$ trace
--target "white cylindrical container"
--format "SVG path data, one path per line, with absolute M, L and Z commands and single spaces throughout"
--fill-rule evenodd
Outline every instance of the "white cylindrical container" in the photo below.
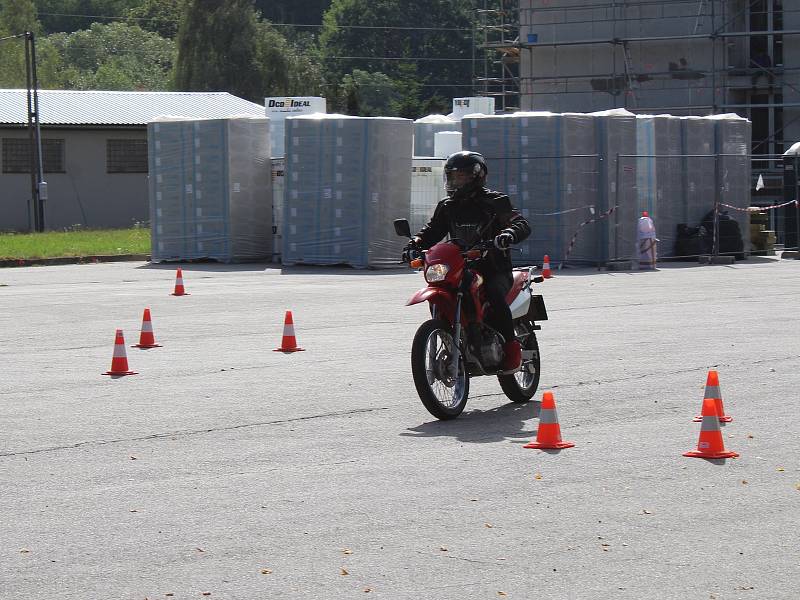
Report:
M 265 102 L 266 116 L 270 117 L 271 135 L 271 157 L 285 157 L 285 119 L 289 116 L 296 116 L 305 114 L 326 113 L 326 99 L 322 97 L 266 97 Z
M 434 134 L 434 156 L 446 158 L 452 154 L 462 150 L 462 133 L 454 131 L 443 131 Z
M 450 117 L 460 121 L 465 115 L 472 114 L 482 114 L 493 115 L 495 110 L 495 99 L 491 97 L 466 97 L 462 98 L 453 98 L 453 111 Z
M 644 211 L 638 220 L 637 229 L 637 247 L 639 258 L 639 264 L 640 268 L 655 269 L 657 258 L 657 241 L 655 227 L 653 221 L 649 216 L 648 212 Z
M 412 165 L 410 211 L 409 218 L 412 234 L 416 234 L 422 227 L 428 223 L 439 201 L 447 195 L 444 186 L 444 160 L 431 158 L 412 158 Z

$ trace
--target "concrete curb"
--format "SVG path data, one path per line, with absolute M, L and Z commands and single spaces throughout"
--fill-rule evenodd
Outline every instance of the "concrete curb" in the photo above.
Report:
M 8 259 L 0 260 L 0 268 L 13 267 L 40 266 L 74 264 L 87 264 L 105 262 L 140 261 L 150 261 L 150 255 L 138 254 L 132 254 L 130 255 L 96 255 L 69 257 L 43 258 L 19 259 Z

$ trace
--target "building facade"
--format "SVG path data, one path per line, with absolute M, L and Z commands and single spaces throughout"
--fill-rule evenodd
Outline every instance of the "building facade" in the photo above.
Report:
M 781 163 L 773 158 L 800 139 L 800 1 L 786 0 L 518 0 L 518 34 L 512 45 L 518 54 L 518 106 L 523 110 L 588 112 L 623 107 L 635 113 L 689 115 L 736 113 L 752 121 L 753 178 L 763 177 L 766 188 L 753 193 L 754 204 L 767 204 L 783 199 Z
M 124 228 L 149 220 L 148 183 L 147 123 L 159 115 L 177 115 L 196 118 L 222 118 L 242 114 L 264 116 L 264 107 L 225 93 L 40 91 L 39 98 L 44 179 L 47 183 L 47 198 L 44 204 L 44 228 L 51 230 L 80 227 L 89 228 Z M 0 90 L 0 151 L 2 162 L 0 173 L 0 231 L 28 231 L 32 229 L 31 137 L 27 128 L 27 102 L 25 90 Z

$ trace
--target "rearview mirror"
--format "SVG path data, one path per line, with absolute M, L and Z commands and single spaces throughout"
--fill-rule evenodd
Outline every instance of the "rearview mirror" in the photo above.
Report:
M 407 238 L 411 238 L 410 225 L 406 219 L 397 219 L 393 221 L 396 234 L 399 236 Z

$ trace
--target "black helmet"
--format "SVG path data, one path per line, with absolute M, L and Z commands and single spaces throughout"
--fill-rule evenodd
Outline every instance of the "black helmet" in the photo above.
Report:
M 456 193 L 467 194 L 484 186 L 488 170 L 483 156 L 479 153 L 468 151 L 460 151 L 449 156 L 445 164 L 444 170 L 445 186 L 449 197 L 453 197 Z M 466 182 L 457 182 L 455 176 L 456 172 L 467 174 L 472 178 Z

